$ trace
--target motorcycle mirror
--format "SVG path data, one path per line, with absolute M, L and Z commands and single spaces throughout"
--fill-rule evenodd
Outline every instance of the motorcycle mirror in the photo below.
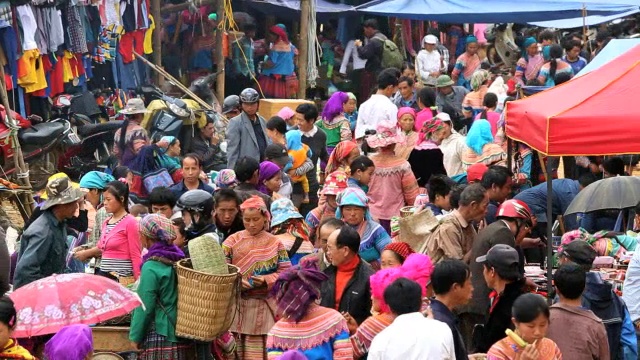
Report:
M 70 106 L 71 104 L 70 98 L 63 96 L 59 98 L 59 103 L 64 106 Z

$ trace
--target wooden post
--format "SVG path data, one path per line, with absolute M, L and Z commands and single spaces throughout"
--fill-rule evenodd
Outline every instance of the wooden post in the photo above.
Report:
M 162 51 L 161 32 L 163 25 L 162 26 L 161 4 L 161 0 L 151 0 L 151 10 L 152 14 L 155 24 L 155 29 L 153 33 L 152 45 L 153 49 L 152 59 L 154 64 L 161 68 L 162 65 L 161 61 L 162 57 Z M 155 75 L 155 82 L 160 88 L 165 79 L 157 73 Z
M 224 43 L 223 38 L 225 34 L 223 27 L 218 27 L 216 34 L 216 44 L 215 55 L 217 68 L 216 69 L 217 73 L 216 86 L 216 94 L 218 98 L 218 102 L 222 104 L 224 99 L 225 89 L 225 61 L 223 45 Z M 217 4 L 217 20 L 218 25 L 226 23 L 224 1 L 220 0 Z
M 11 135 L 15 146 L 14 157 L 14 165 L 16 168 L 16 174 L 26 174 L 26 177 L 17 177 L 18 184 L 28 189 L 31 189 L 27 167 L 24 161 L 22 150 L 16 133 Z M 17 126 L 15 119 L 12 116 L 7 91 L 4 68 L 0 65 L 0 100 L 5 109 L 8 122 L 13 128 Z M 34 201 L 31 195 L 31 192 L 20 192 L 17 196 L 21 203 L 26 205 L 20 210 L 23 216 L 30 216 L 33 209 Z M 1 121 L 5 121 L 3 118 Z
M 588 42 L 587 33 L 587 27 L 586 22 L 587 12 L 586 5 L 583 5 L 582 11 L 583 25 L 583 42 L 585 49 Z
M 299 75 L 298 73 L 299 80 L 298 99 L 306 99 L 307 78 L 308 50 L 308 39 L 310 7 L 309 0 L 301 0 L 300 4 L 301 12 L 300 27 L 299 62 Z

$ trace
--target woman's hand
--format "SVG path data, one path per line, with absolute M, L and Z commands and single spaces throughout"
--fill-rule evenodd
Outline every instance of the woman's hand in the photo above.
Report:
M 253 287 L 247 280 L 243 279 L 242 282 L 242 290 L 249 290 L 253 288 Z
M 348 326 L 349 332 L 352 336 L 357 331 L 358 325 L 355 319 L 347 312 L 342 312 L 342 314 L 346 321 Z
M 85 250 L 81 250 L 79 251 L 74 252 L 73 257 L 77 260 L 82 262 L 86 262 L 93 257 Z
M 264 278 L 264 276 L 252 276 L 251 278 L 253 281 L 254 287 L 263 287 L 267 285 L 266 281 Z
M 520 356 L 516 356 L 516 360 L 539 360 L 539 356 L 540 356 L 539 352 L 536 347 L 536 342 L 533 343 L 535 344 L 528 344 L 521 353 L 517 354 Z

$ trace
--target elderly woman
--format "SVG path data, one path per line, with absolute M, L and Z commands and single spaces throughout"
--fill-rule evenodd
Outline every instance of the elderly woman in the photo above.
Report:
M 302 216 L 297 210 L 291 200 L 285 198 L 281 198 L 274 201 L 271 205 L 271 212 L 272 216 L 271 227 L 271 233 L 277 236 L 285 248 L 292 264 L 296 266 L 303 257 L 314 252 L 314 246 L 310 240 L 309 229 Z
M 299 265 L 289 269 L 279 276 L 272 290 L 277 302 L 277 314 L 282 317 L 269 332 L 267 339 L 268 356 L 270 360 L 279 359 L 284 352 L 291 350 L 300 350 L 308 359 L 353 359 L 352 350 L 348 340 L 349 334 L 346 321 L 340 313 L 333 309 L 319 306 L 316 302 L 320 297 L 320 289 L 322 282 L 327 280 L 328 276 L 319 270 L 316 261 L 304 259 Z
M 472 91 L 466 95 L 462 103 L 462 112 L 466 119 L 472 119 L 476 116 L 484 111 L 484 98 L 488 91 L 491 76 L 489 72 L 485 70 L 479 70 L 472 74 L 470 81 Z
M 384 121 L 378 124 L 375 135 L 367 137 L 367 142 L 370 147 L 377 148 L 377 153 L 370 157 L 376 167 L 371 178 L 368 193 L 371 200 L 371 213 L 380 223 L 389 235 L 391 218 L 398 215 L 402 207 L 413 204 L 418 193 L 418 185 L 410 164 L 406 159 L 398 157 L 395 153 L 395 145 L 403 142 L 405 138 L 394 123 Z
M 522 57 L 517 62 L 514 77 L 519 84 L 524 85 L 530 80 L 537 79 L 539 73 L 545 61 L 542 53 L 540 53 L 537 41 L 534 37 L 529 37 L 524 40 Z
M 364 192 L 358 188 L 347 188 L 339 194 L 336 200 L 338 207 L 336 214 L 336 218 L 343 220 L 345 223 L 357 230 L 360 235 L 361 241 L 359 252 L 359 256 L 365 261 L 369 263 L 375 268 L 380 269 L 380 256 L 386 246 L 391 242 L 391 238 L 385 229 L 371 218 L 368 204 L 369 200 Z
M 457 83 L 458 86 L 462 86 L 470 90 L 472 89 L 470 81 L 472 75 L 476 70 L 480 69 L 481 61 L 477 53 L 479 47 L 477 39 L 475 36 L 468 36 L 466 39 L 466 52 L 460 55 L 456 61 L 455 66 L 452 72 L 452 80 Z
M 408 159 L 418 140 L 418 132 L 415 131 L 416 117 L 416 113 L 414 109 L 409 107 L 403 107 L 398 110 L 398 125 L 403 134 L 405 139 L 402 143 L 398 143 L 395 148 L 395 152 L 397 156 L 404 159 Z
M 487 120 L 481 119 L 474 122 L 466 138 L 466 148 L 462 155 L 462 161 L 463 167 L 466 171 L 472 165 L 478 163 L 482 163 L 488 166 L 495 165 L 500 165 L 505 166 L 507 155 L 504 151 L 501 146 L 495 143 L 491 131 L 491 125 Z
M 432 176 L 441 174 L 446 175 L 446 170 L 443 163 L 443 154 L 438 145 L 444 133 L 444 128 L 442 120 L 437 116 L 425 122 L 419 131 L 417 143 L 407 159 L 414 174 L 417 178 L 418 187 L 424 188 Z
M 414 253 L 413 250 L 407 242 L 397 242 L 393 242 L 387 245 L 383 251 L 381 255 L 381 269 L 394 268 L 402 266 L 408 256 Z
M 158 214 L 150 214 L 141 219 L 138 225 L 140 241 L 148 251 L 143 257 L 141 276 L 137 291 L 144 305 L 135 309 L 132 316 L 129 338 L 135 348 L 141 350 L 138 359 L 160 359 L 164 358 L 181 359 L 186 359 L 190 344 L 177 338 L 175 334 L 175 322 L 177 311 L 177 277 L 174 265 L 179 260 L 183 259 L 185 255 L 173 242 L 176 238 L 176 231 L 170 219 Z
M 269 296 L 269 292 L 281 273 L 292 266 L 284 246 L 277 237 L 269 233 L 270 214 L 264 201 L 255 194 L 240 205 L 245 229 L 229 236 L 222 245 L 224 251 L 227 258 L 227 262 L 238 267 L 242 276 L 242 294 L 239 306 L 239 310 L 230 329 L 235 335 L 237 342 L 237 354 L 242 359 L 266 359 L 266 335 L 276 322 L 275 315 L 271 309 L 275 308 L 275 299 Z
M 324 107 L 320 120 L 317 121 L 315 125 L 324 131 L 327 137 L 326 145 L 328 154 L 331 154 L 339 142 L 352 140 L 352 134 L 349 121 L 344 114 L 344 106 L 349 100 L 347 93 L 341 92 L 335 92 L 329 99 Z
M 338 194 L 339 194 L 348 187 L 348 175 L 343 171 L 336 171 L 328 175 L 320 194 L 324 197 L 325 201 L 309 212 L 306 217 L 305 221 L 309 228 L 312 235 L 314 235 L 320 223 L 327 218 L 335 217 L 337 207 L 336 198 Z
M 401 266 L 392 268 L 384 269 L 372 275 L 370 279 L 373 309 L 374 316 L 368 318 L 358 326 L 354 319 L 349 317 L 349 327 L 353 334 L 350 338 L 353 349 L 354 359 L 364 358 L 368 352 L 373 338 L 392 323 L 394 319 L 388 306 L 384 300 L 384 291 L 389 284 L 401 277 L 404 277 L 417 282 L 421 286 L 423 298 L 427 296 L 426 288 L 433 270 L 433 266 L 429 256 L 421 254 L 411 254 Z
M 287 77 L 296 77 L 294 63 L 295 49 L 289 40 L 286 31 L 276 25 L 270 27 L 267 36 L 268 41 L 272 44 L 271 48 L 262 65 L 262 74 L 258 77 L 259 84 L 266 98 L 277 98 L 282 99 L 291 98 L 296 95 L 294 90 L 287 87 Z

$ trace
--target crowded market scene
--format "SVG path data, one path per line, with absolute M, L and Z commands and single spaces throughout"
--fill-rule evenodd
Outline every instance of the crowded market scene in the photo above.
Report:
M 504 0 L 0 0 L 0 360 L 425 360 L 640 360 L 640 157 L 640 113 L 632 100 L 640 90 L 640 0 L 540 0 L 517 4 Z

